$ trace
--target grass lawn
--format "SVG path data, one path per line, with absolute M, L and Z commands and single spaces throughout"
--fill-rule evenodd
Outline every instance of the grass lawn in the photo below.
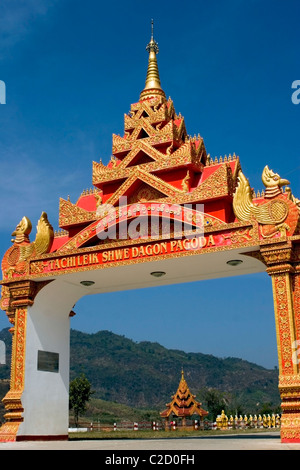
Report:
M 172 439 L 181 438 L 194 438 L 209 437 L 233 434 L 241 435 L 248 434 L 270 432 L 279 432 L 280 430 L 275 428 L 257 429 L 236 430 L 233 429 L 229 430 L 218 430 L 198 431 L 190 430 L 162 431 L 143 430 L 137 431 L 120 430 L 108 432 L 104 431 L 73 432 L 69 434 L 69 440 L 75 440 L 100 439 L 104 440 L 113 439 L 167 439 L 174 438 Z

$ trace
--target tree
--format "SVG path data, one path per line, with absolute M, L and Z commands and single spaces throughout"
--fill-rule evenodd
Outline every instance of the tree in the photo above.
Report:
M 207 389 L 202 392 L 209 412 L 214 422 L 217 416 L 217 415 L 221 414 L 222 409 L 226 412 L 226 411 L 228 404 L 228 399 L 224 393 L 216 389 L 208 388 L 210 389 Z
M 91 390 L 91 385 L 87 378 L 82 373 L 81 376 L 76 378 L 70 383 L 69 396 L 69 410 L 73 409 L 74 412 L 75 426 L 78 427 L 78 423 L 79 415 L 83 414 L 86 409 L 86 405 L 90 398 L 93 392 Z

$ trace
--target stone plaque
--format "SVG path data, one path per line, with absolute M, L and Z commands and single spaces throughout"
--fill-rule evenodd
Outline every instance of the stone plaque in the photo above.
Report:
M 45 351 L 38 350 L 38 353 L 37 368 L 39 371 L 58 372 L 59 370 L 59 355 L 58 353 Z

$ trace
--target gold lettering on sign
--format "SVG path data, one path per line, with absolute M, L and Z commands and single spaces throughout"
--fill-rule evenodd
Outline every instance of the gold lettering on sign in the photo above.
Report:
M 132 253 L 132 256 L 133 258 L 138 257 L 138 248 L 136 247 L 132 247 L 132 251 L 131 249 Z
M 105 263 L 120 261 L 132 258 L 139 258 L 157 256 L 176 252 L 200 250 L 205 247 L 209 247 L 217 245 L 212 234 L 207 237 L 196 237 L 189 239 L 180 239 L 167 242 L 160 242 L 152 244 L 136 246 L 125 248 L 115 249 L 104 251 L 100 254 L 96 253 L 89 253 L 80 255 L 58 258 L 50 260 L 44 266 L 52 271 L 61 270 L 66 270 L 69 268 L 73 268 L 89 266 L 94 264 Z
M 138 258 L 156 256 L 172 252 L 196 250 L 206 247 L 215 246 L 216 244 L 212 234 L 207 239 L 206 237 L 178 240 L 172 240 L 169 244 L 166 242 L 151 244 L 144 246 L 135 246 L 128 248 L 104 251 L 102 254 L 102 262 L 104 263 L 116 261 L 119 261 L 130 258 Z
M 62 269 L 64 270 L 68 268 L 74 268 L 80 266 L 84 266 L 94 264 L 98 264 L 99 262 L 98 256 L 97 252 L 92 254 L 86 254 L 82 255 L 59 258 L 54 259 L 49 261 L 46 266 L 52 270 L 58 270 Z
M 213 236 L 214 235 L 209 235 L 208 239 L 207 246 L 215 246 L 215 242 Z
M 202 248 L 211 246 L 215 246 L 215 242 L 213 236 L 214 235 L 209 235 L 208 240 L 204 237 L 180 240 L 175 240 L 171 241 L 170 246 L 170 251 L 172 252 L 176 252 L 186 250 L 197 250 Z
M 67 259 L 67 267 L 75 267 L 76 265 L 76 258 L 77 257 L 73 256 Z

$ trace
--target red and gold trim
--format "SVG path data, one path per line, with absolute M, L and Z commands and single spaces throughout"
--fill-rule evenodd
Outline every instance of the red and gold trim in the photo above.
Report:
M 300 290 L 299 273 L 298 246 L 291 242 L 262 247 L 261 253 L 267 265 L 267 272 L 272 278 L 275 318 L 279 364 L 279 389 L 282 402 L 281 431 L 281 442 L 300 443 L 300 383 L 299 364 L 300 360 L 299 321 L 299 304 Z

